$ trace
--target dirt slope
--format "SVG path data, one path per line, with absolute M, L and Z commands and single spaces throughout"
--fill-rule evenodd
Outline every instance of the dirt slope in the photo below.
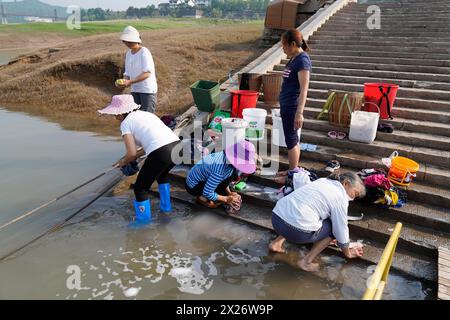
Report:
M 126 49 L 118 39 L 118 34 L 92 36 L 68 41 L 58 46 L 61 50 L 57 52 L 49 53 L 48 47 L 38 50 L 34 54 L 21 57 L 15 62 L 0 68 L 0 105 L 9 109 L 21 110 L 37 115 L 41 115 L 53 121 L 57 121 L 67 128 L 108 133 L 117 132 L 117 127 L 113 121 L 98 118 L 96 110 L 106 105 L 110 100 L 112 95 L 121 93 L 112 83 L 122 75 Z M 151 51 L 155 61 L 159 89 L 158 96 L 158 115 L 182 113 L 192 102 L 189 85 L 199 79 L 218 80 L 225 77 L 229 71 L 245 65 L 265 50 L 258 46 L 261 30 L 261 26 L 249 25 L 234 26 L 146 31 L 142 32 L 143 43 Z

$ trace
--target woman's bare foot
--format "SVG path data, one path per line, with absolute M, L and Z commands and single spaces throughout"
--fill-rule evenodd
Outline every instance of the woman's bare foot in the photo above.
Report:
M 309 272 L 315 272 L 319 270 L 319 264 L 317 263 L 308 263 L 304 260 L 306 259 L 302 259 L 297 262 L 297 266 L 301 268 L 303 270 Z
M 209 200 L 202 196 L 198 196 L 196 200 L 197 200 L 197 202 L 208 208 L 210 208 L 215 209 L 219 207 L 219 204 L 218 204 L 213 201 Z
M 269 251 L 277 253 L 284 253 L 286 252 L 284 248 L 283 249 L 283 244 L 285 240 L 286 239 L 280 236 L 279 236 L 269 244 Z

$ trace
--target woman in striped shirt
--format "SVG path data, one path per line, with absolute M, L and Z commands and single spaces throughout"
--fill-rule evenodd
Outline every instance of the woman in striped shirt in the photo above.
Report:
M 197 197 L 198 202 L 209 207 L 216 208 L 219 204 L 224 203 L 230 205 L 238 205 L 239 201 L 239 196 L 230 190 L 228 186 L 231 181 L 236 177 L 239 171 L 246 174 L 251 174 L 255 172 L 256 168 L 256 154 L 254 145 L 247 141 L 241 141 L 233 145 L 231 145 L 221 152 L 211 154 L 205 157 L 196 164 L 190 171 L 186 179 L 185 187 L 188 193 Z

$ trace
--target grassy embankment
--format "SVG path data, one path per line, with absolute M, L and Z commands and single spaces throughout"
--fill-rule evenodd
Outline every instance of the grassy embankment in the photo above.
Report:
M 106 105 L 113 95 L 121 92 L 113 85 L 115 79 L 121 77 L 126 49 L 118 39 L 118 33 L 127 25 L 132 25 L 140 29 L 144 45 L 150 49 L 155 61 L 159 88 L 158 97 L 158 115 L 182 113 L 192 102 L 189 85 L 199 79 L 217 80 L 225 77 L 230 70 L 235 70 L 246 65 L 265 50 L 258 46 L 263 27 L 262 21 L 243 21 L 200 19 L 152 19 L 141 21 L 127 21 L 83 23 L 83 29 L 78 31 L 68 31 L 63 24 L 40 24 L 0 26 L 0 36 L 7 34 L 10 39 L 31 38 L 45 46 L 30 55 L 24 56 L 15 63 L 0 68 L 0 99 L 2 106 L 39 115 L 60 123 L 68 129 L 85 130 L 111 134 L 117 132 L 117 124 L 110 120 L 98 118 L 96 110 Z M 49 43 L 52 36 L 64 39 L 56 46 L 62 50 L 48 54 Z

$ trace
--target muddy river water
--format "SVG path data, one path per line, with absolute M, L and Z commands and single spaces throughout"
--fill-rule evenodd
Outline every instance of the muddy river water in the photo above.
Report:
M 179 203 L 174 203 L 174 212 L 169 215 L 160 215 L 154 202 L 155 222 L 145 228 L 133 229 L 127 226 L 133 214 L 130 194 L 119 196 L 105 195 L 69 222 L 65 227 L 38 240 L 0 264 L 0 299 L 359 299 L 363 294 L 366 282 L 374 267 L 347 261 L 339 256 L 322 256 L 321 261 L 321 276 L 306 274 L 279 257 L 267 253 L 267 246 L 273 237 L 270 232 L 204 212 L 198 212 Z M 0 190 L 0 224 L 72 188 L 107 167 L 122 155 L 123 144 L 114 138 L 97 136 L 91 133 L 63 131 L 58 125 L 20 113 L 15 113 L 0 109 L 0 173 L 3 181 Z M 383 298 L 388 299 L 425 299 L 431 295 L 431 289 L 419 281 L 392 272 Z M 25 234 L 29 231 L 26 224 L 20 232 Z M 298 259 L 298 251 L 291 258 Z M 75 282 L 73 275 L 79 276 Z

